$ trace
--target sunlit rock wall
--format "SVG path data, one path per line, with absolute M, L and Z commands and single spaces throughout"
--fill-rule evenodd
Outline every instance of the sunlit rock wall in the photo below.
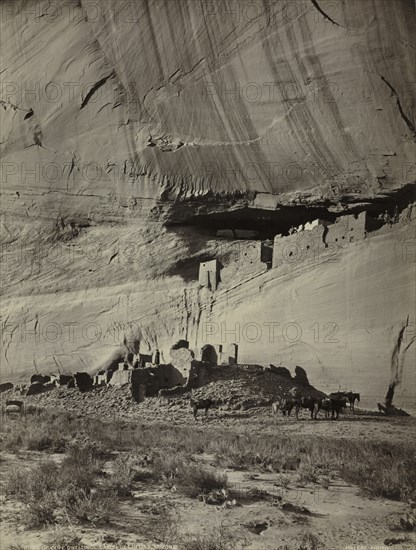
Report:
M 158 347 L 167 362 L 169 346 L 178 338 L 187 338 L 196 352 L 204 342 L 206 323 L 263 322 L 300 323 L 303 343 L 240 342 L 240 361 L 298 363 L 306 369 L 313 384 L 353 385 L 355 390 L 380 395 L 390 376 L 391 349 L 401 325 L 411 313 L 414 264 L 397 260 L 396 248 L 415 239 L 411 222 L 361 243 L 353 243 L 337 263 L 323 262 L 290 274 L 273 270 L 218 289 L 217 295 L 197 286 L 198 261 L 216 257 L 224 244 L 185 227 L 165 228 L 165 221 L 183 221 L 197 211 L 205 213 L 248 205 L 274 208 L 280 205 L 324 205 L 339 212 L 357 203 L 372 203 L 415 182 L 414 3 L 403 0 L 285 1 L 156 0 L 48 3 L 27 0 L 1 3 L 1 150 L 2 328 L 1 379 L 25 377 L 33 371 L 94 370 L 115 353 L 127 331 L 139 334 L 144 353 Z M 337 323 L 339 343 L 314 341 L 313 323 L 325 331 L 326 323 Z M 413 371 L 406 362 L 407 393 L 414 396 Z

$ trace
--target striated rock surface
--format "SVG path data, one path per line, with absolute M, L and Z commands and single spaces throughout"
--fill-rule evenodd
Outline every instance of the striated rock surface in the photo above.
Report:
M 370 0 L 339 2 L 305 0 L 274 2 L 251 1 L 139 0 L 71 1 L 61 5 L 31 0 L 2 7 L 2 153 L 5 164 L 2 186 L 6 208 L 33 217 L 43 214 L 50 219 L 65 215 L 72 219 L 129 219 L 148 215 L 160 220 L 163 216 L 186 217 L 190 211 L 172 208 L 176 199 L 194 199 L 217 193 L 229 202 L 229 196 L 252 198 L 256 193 L 277 194 L 279 203 L 295 199 L 337 202 L 341 197 L 369 198 L 414 181 L 414 81 L 414 3 L 407 1 Z
M 195 351 L 207 343 L 238 343 L 240 361 L 304 368 L 312 385 L 330 390 L 346 385 L 377 403 L 395 376 L 390 370 L 399 332 L 406 326 L 401 363 L 402 380 L 396 389 L 397 404 L 405 407 L 415 401 L 414 344 L 414 220 L 411 216 L 331 255 L 324 254 L 306 266 L 300 262 L 267 270 L 266 264 L 238 269 L 226 262 L 243 246 L 217 235 L 217 230 L 256 231 L 272 222 L 285 233 L 295 212 L 300 224 L 328 214 L 367 208 L 383 210 L 388 201 L 409 202 L 415 187 L 414 3 L 403 0 L 352 0 L 336 3 L 324 0 L 211 2 L 207 0 L 73 1 L 60 4 L 29 0 L 1 5 L 2 80 L 1 95 L 1 159 L 2 322 L 1 380 L 27 379 L 33 372 L 92 372 L 116 356 L 125 336 L 133 334 L 139 340 L 141 353 L 161 350 L 161 362 L 169 362 L 169 349 L 173 341 L 186 338 Z M 215 293 L 197 286 L 199 262 L 219 258 L 227 269 Z M 213 214 L 226 215 L 211 228 Z

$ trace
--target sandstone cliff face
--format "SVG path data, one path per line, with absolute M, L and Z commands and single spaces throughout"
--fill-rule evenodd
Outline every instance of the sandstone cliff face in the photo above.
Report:
M 24 376 L 30 371 L 95 369 L 112 355 L 128 332 L 140 336 L 144 350 L 160 347 L 168 362 L 171 342 L 185 337 L 197 351 L 206 341 L 208 326 L 232 330 L 236 322 L 298 324 L 302 330 L 301 340 L 268 342 L 240 335 L 240 360 L 304 366 L 313 384 L 348 385 L 379 399 L 389 384 L 392 347 L 403 322 L 415 323 L 411 311 L 414 268 L 411 253 L 401 262 L 403 243 L 412 243 L 414 219 L 343 250 L 338 262 L 320 261 L 292 272 L 276 269 L 227 282 L 215 294 L 197 286 L 198 262 L 233 252 L 233 243 L 181 224 L 193 216 L 253 207 L 284 216 L 281 207 L 323 208 L 338 213 L 355 206 L 369 207 L 412 188 L 415 178 L 414 63 L 414 3 L 385 0 L 251 2 L 171 1 L 157 0 L 88 2 L 84 0 L 62 4 L 28 1 L 2 6 L 1 177 L 2 211 L 2 380 Z M 404 395 L 415 398 L 411 346 L 406 357 Z M 337 324 L 339 342 L 322 342 L 332 329 L 328 322 Z
M 397 188 L 414 180 L 412 170 L 415 132 L 414 113 L 414 5 L 407 1 L 371 0 L 339 2 L 303 0 L 280 2 L 232 2 L 181 0 L 157 0 L 88 2 L 84 0 L 61 5 L 30 1 L 4 7 L 2 15 L 3 114 L 2 131 L 3 158 L 7 165 L 2 185 L 7 207 L 26 213 L 102 219 L 136 218 L 144 209 L 158 215 L 168 209 L 169 201 L 215 193 L 226 194 L 256 192 L 277 193 L 283 204 L 295 196 L 335 202 L 345 196 L 372 198 L 373 194 Z

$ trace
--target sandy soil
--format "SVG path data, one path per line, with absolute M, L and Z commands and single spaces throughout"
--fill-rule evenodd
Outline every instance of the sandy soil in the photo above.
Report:
M 121 548 L 141 549 L 174 548 L 177 537 L 186 534 L 190 537 L 208 536 L 223 530 L 235 537 L 231 547 L 242 547 L 252 550 L 275 550 L 282 548 L 298 549 L 302 535 L 311 532 L 319 539 L 319 548 L 331 550 L 394 548 L 410 550 L 416 542 L 415 533 L 398 529 L 400 517 L 412 511 L 409 504 L 378 498 L 367 498 L 357 486 L 346 483 L 334 473 L 328 487 L 312 483 L 301 483 L 296 472 L 279 473 L 226 470 L 233 499 L 222 505 L 213 505 L 181 496 L 176 490 L 170 490 L 158 483 L 141 484 L 130 499 L 123 501 L 119 512 L 105 528 L 74 526 L 86 548 L 112 549 Z M 299 421 L 271 417 L 268 411 L 260 409 L 237 413 L 210 411 L 208 417 L 198 419 L 196 423 L 220 429 L 231 427 L 239 433 L 250 432 L 307 435 L 313 434 L 339 440 L 341 447 L 353 439 L 401 441 L 413 442 L 416 438 L 416 421 L 413 417 L 388 419 L 364 413 L 347 414 L 339 421 L 310 421 L 305 414 Z M 20 544 L 23 549 L 44 549 L 49 530 L 26 530 L 18 523 L 22 505 L 2 496 L 1 509 L 1 548 L 6 550 Z M 45 453 L 23 451 L 13 454 L 4 452 L 0 454 L 2 484 L 14 467 L 31 466 L 45 457 Z M 189 412 L 164 407 L 151 419 L 160 421 L 174 418 L 177 424 L 196 424 Z M 156 514 L 149 524 L 149 510 L 160 507 L 163 502 L 173 511 L 174 525 L 165 517 Z M 164 540 L 159 543 L 152 543 L 145 539 L 149 529 L 159 532 Z M 213 465 L 214 456 L 203 454 L 194 456 L 196 460 Z M 63 455 L 47 455 L 54 460 L 60 461 Z M 142 419 L 151 421 L 150 409 Z

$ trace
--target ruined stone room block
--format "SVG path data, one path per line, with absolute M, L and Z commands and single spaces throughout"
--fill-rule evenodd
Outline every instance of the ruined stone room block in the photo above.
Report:
M 284 237 L 276 236 L 274 240 L 273 251 L 273 268 L 279 267 L 285 265 L 292 268 L 304 263 L 309 263 L 318 259 L 325 249 L 324 236 L 326 229 L 323 223 L 320 223 L 310 230 L 304 230 Z
M 45 391 L 45 385 L 40 382 L 32 382 L 27 390 L 26 395 L 28 396 L 32 395 L 36 395 Z
M 75 382 L 76 387 L 81 391 L 85 391 L 91 388 L 93 384 L 93 380 L 89 374 L 85 372 L 78 372 L 74 374 Z
M 201 361 L 210 363 L 214 365 L 217 365 L 218 361 L 218 354 L 222 352 L 222 346 L 214 346 L 210 344 L 205 344 L 201 349 Z
M 58 377 L 57 381 L 57 385 L 62 386 L 66 386 L 72 379 L 73 381 L 73 376 L 71 375 L 60 374 Z
M 194 355 L 192 351 L 186 348 L 175 349 L 171 349 L 171 363 L 174 368 L 173 380 L 171 381 L 176 384 L 184 384 L 188 378 L 192 363 L 194 359 Z
M 129 370 L 119 370 L 114 372 L 110 382 L 111 387 L 112 386 L 123 386 L 128 384 L 131 382 L 133 370 L 131 369 Z
M 202 262 L 200 265 L 199 274 L 199 285 L 203 286 L 212 290 L 216 290 L 218 285 L 219 279 L 219 263 L 217 259 L 206 262 Z
M 48 375 L 37 374 L 33 374 L 30 379 L 30 383 L 32 384 L 36 382 L 43 384 L 44 384 L 51 381 L 51 377 Z
M 324 240 L 328 244 L 335 244 L 339 246 L 343 246 L 347 243 L 364 239 L 366 234 L 366 218 L 367 220 L 366 212 L 363 212 L 357 215 L 353 215 L 343 216 L 337 219 L 335 223 L 328 226 L 328 230 Z
M 187 388 L 198 388 L 204 385 L 206 381 L 206 371 L 205 367 L 202 362 L 196 360 L 192 360 L 190 368 L 187 379 L 185 384 Z
M 107 385 L 110 381 L 112 377 L 113 373 L 110 371 L 101 371 L 95 376 L 94 380 L 94 384 L 98 386 L 105 385 Z

